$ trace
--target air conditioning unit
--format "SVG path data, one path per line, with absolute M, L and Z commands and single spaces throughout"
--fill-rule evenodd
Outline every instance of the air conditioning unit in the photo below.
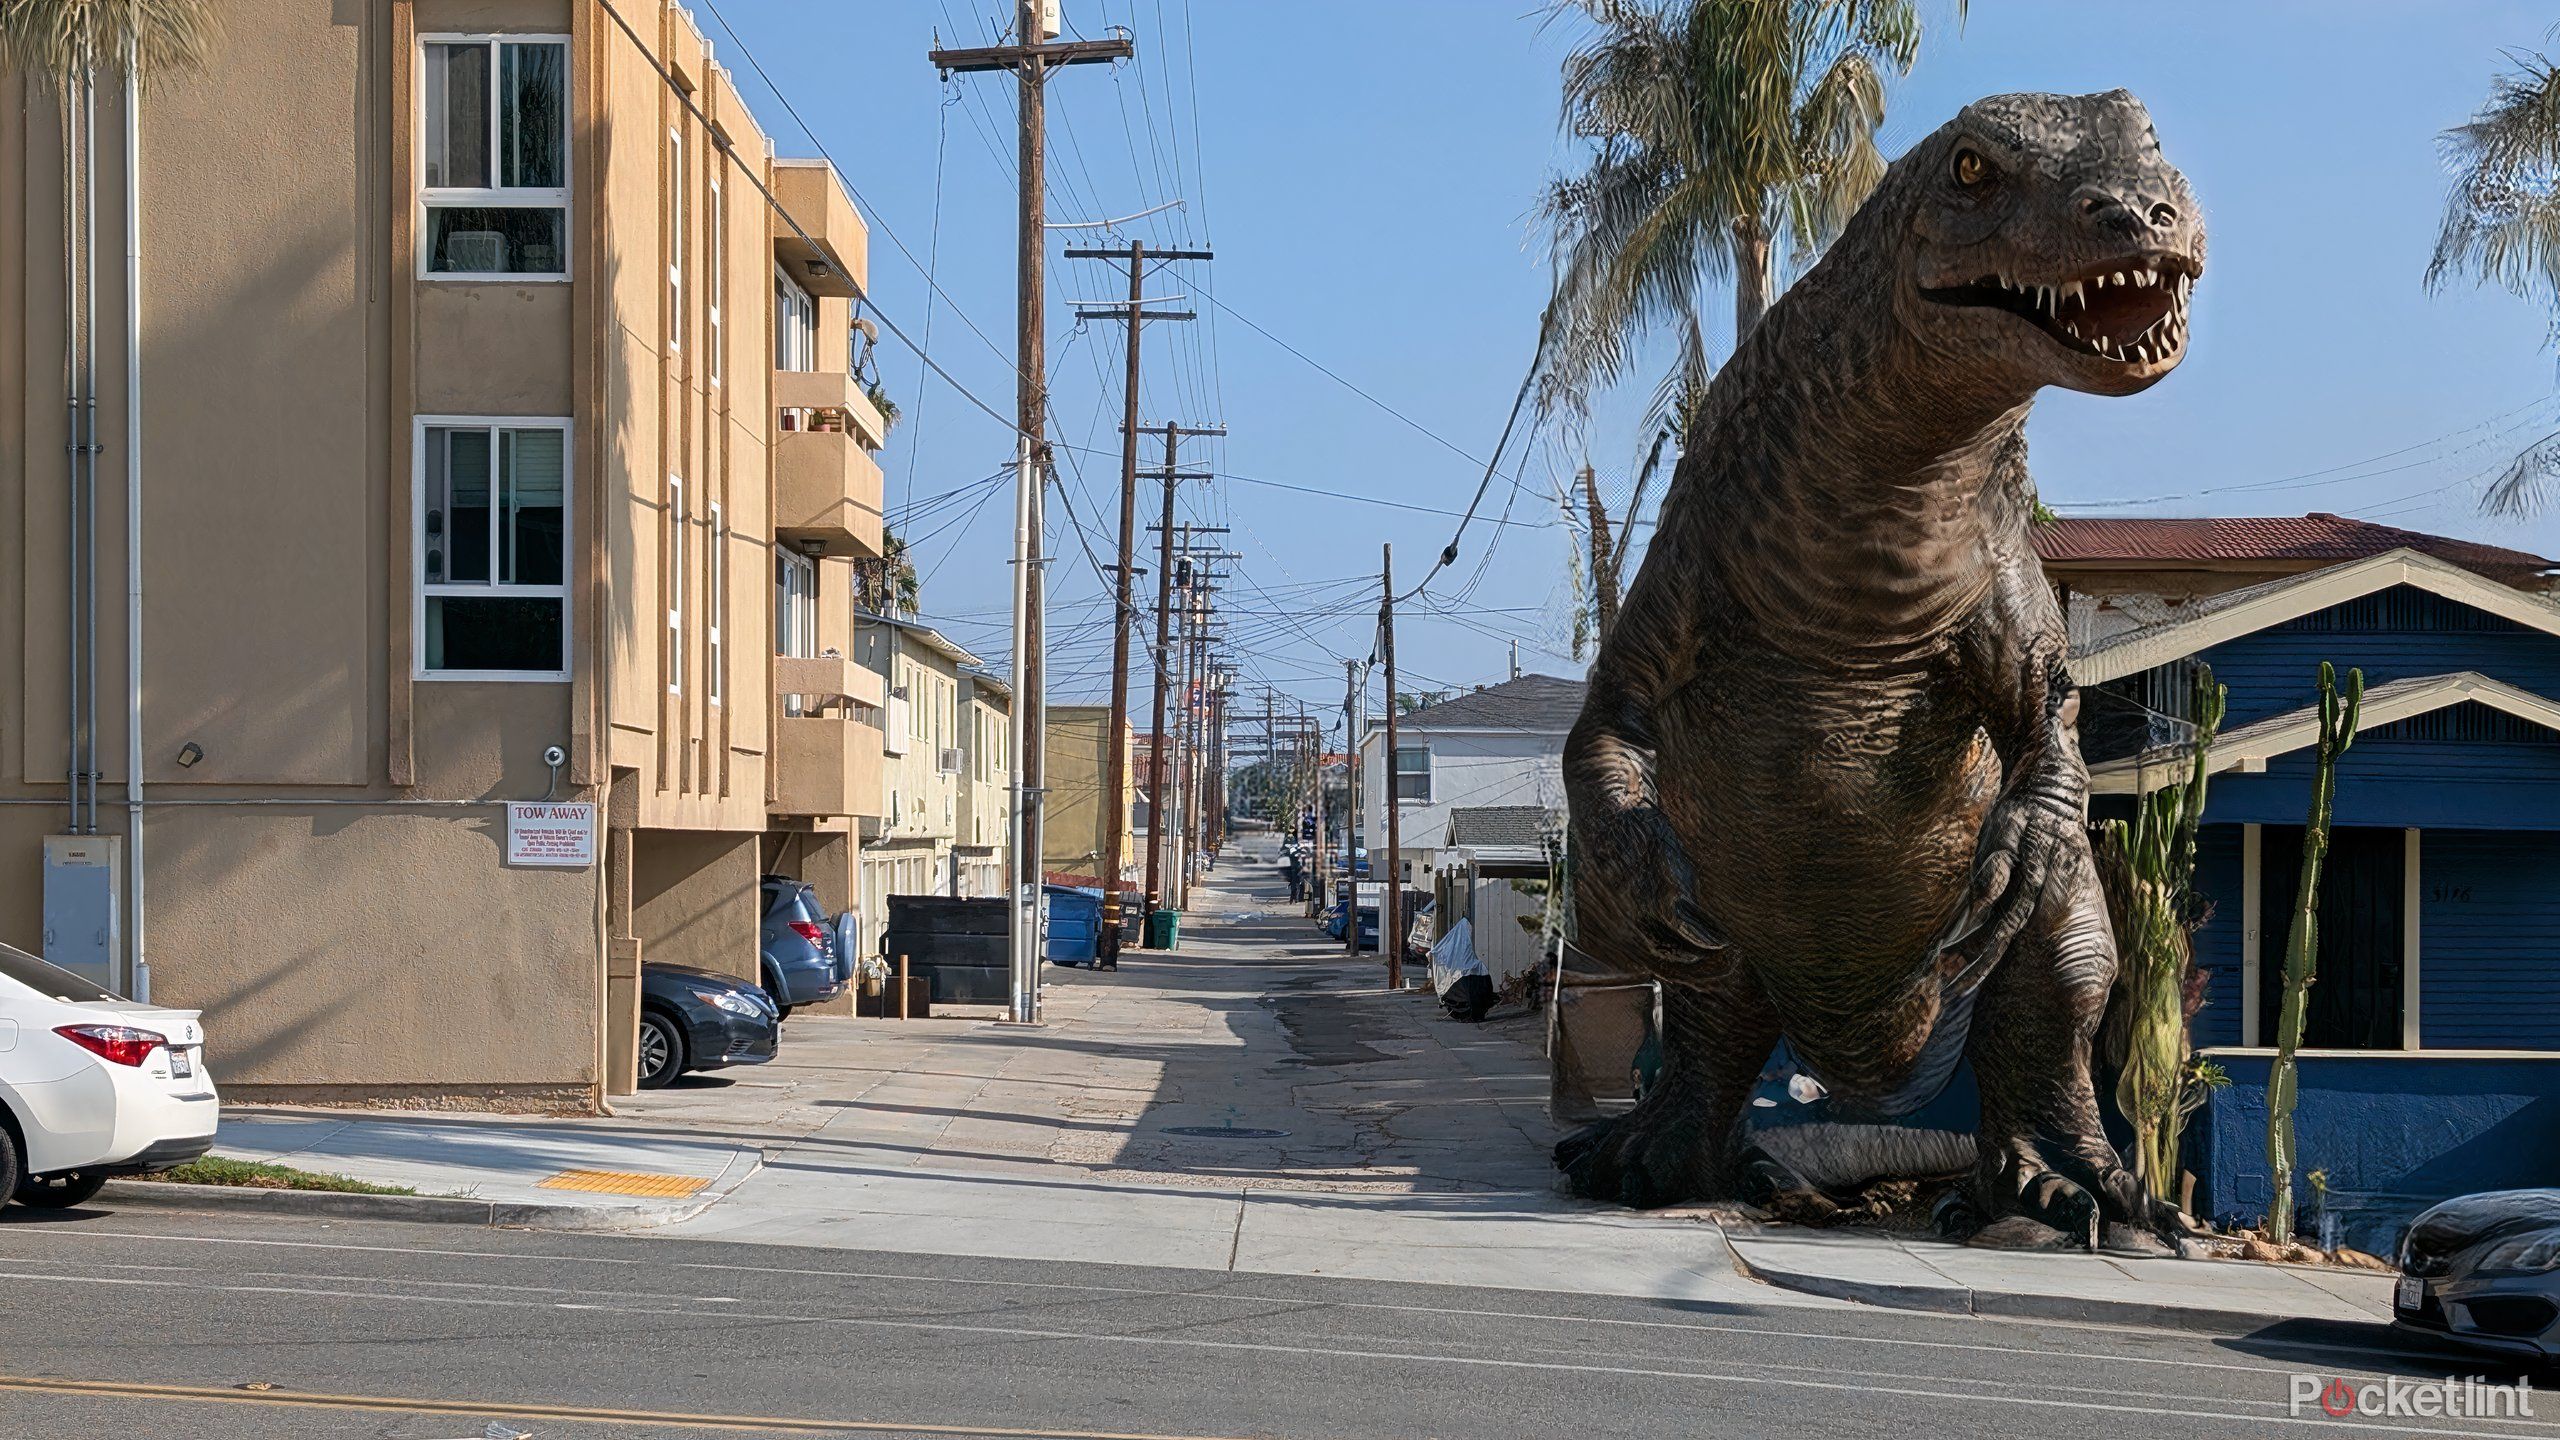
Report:
M 945 748 L 940 750 L 938 768 L 942 774 L 960 774 L 964 768 L 964 752 L 958 748 Z

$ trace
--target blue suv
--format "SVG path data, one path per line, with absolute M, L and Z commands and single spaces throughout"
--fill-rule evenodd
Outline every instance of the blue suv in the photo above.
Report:
M 845 992 L 857 958 L 837 942 L 837 925 L 824 914 L 813 886 L 789 877 L 769 874 L 762 879 L 764 911 L 761 929 L 761 979 L 785 1019 L 797 1007 L 818 1003 Z

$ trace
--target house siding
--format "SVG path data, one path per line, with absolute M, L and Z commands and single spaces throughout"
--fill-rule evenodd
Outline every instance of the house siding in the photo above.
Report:
M 2298 709 L 2312 701 L 2319 664 L 2324 660 L 2362 668 L 2368 686 L 2391 680 L 2473 670 L 2544 695 L 2560 695 L 2560 638 L 2408 586 L 2394 587 L 2205 649 L 2199 656 L 2229 690 L 2225 729 Z
M 2428 1048 L 2560 1049 L 2560 941 L 2560 834 L 2446 831 L 2427 831 L 2421 841 L 2421 1041 Z
M 2192 1019 L 2191 1034 L 2197 1047 L 2242 1044 L 2242 992 L 2245 924 L 2242 825 L 2220 824 L 2202 827 L 2198 835 L 2194 885 L 2211 907 L 2194 936 L 2195 960 L 2207 977 L 2205 1004 Z
M 2560 829 L 2560 736 L 2552 742 L 2358 740 L 2338 766 L 2333 816 L 2335 824 L 2432 828 L 2495 828 L 2546 832 Z M 2307 816 L 2314 762 L 2308 750 L 2274 757 L 2263 774 L 2225 774 L 2214 778 L 2209 797 L 2214 821 L 2300 825 Z
M 2376 1253 L 2390 1254 L 2400 1230 L 2420 1208 L 2457 1194 L 2551 1183 L 2551 1157 L 2560 1153 L 2560 1060 L 2414 1056 L 2380 1051 L 2371 1057 L 2311 1056 L 2301 1059 L 2294 1126 L 2300 1169 L 2326 1172 L 2326 1206 L 2336 1214 L 2339 1241 Z M 2223 1224 L 2255 1224 L 2270 1205 L 2272 1190 L 2265 1156 L 2268 1055 L 2219 1056 L 2231 1078 L 2189 1127 L 2185 1162 L 2203 1181 L 2196 1202 L 2198 1212 Z M 2310 1186 L 2297 1183 L 2306 1231 L 2317 1239 L 2321 1222 Z

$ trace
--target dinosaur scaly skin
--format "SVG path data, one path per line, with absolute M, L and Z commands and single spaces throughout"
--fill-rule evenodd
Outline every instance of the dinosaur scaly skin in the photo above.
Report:
M 1755 1189 L 1738 1144 L 1740 1106 L 1781 1034 L 1841 1105 L 1890 1116 L 1927 1100 L 1960 1055 L 1972 1059 L 1983 1098 L 1972 1199 L 1983 1216 L 2020 1214 L 2083 1238 L 2103 1219 L 2165 1229 L 2175 1218 L 2143 1196 L 2101 1134 L 2088 1053 L 2116 962 L 2084 828 L 2087 789 L 2061 617 L 2035 560 L 2022 428 L 2034 395 L 2048 384 L 2110 396 L 2138 393 L 2174 368 L 2186 349 L 2187 297 L 2204 259 L 2198 209 L 2137 100 L 2121 91 L 2095 96 L 2009 95 L 1980 100 L 1903 156 L 1824 258 L 1770 310 L 1715 381 L 1567 747 L 1580 947 L 1665 983 L 1665 1069 L 1635 1110 L 1560 1144 L 1556 1158 L 1580 1193 L 1644 1207 Z

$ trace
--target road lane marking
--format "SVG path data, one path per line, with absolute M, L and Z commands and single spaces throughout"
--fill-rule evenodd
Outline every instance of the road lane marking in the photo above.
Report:
M 1909 1348 L 2086 1362 L 2094 1358 L 2085 1351 L 1703 1323 L 1333 1299 L 1303 1299 L 1211 1290 L 933 1276 L 908 1273 L 831 1270 L 694 1261 L 472 1250 L 431 1246 L 403 1247 L 239 1237 L 176 1235 L 51 1227 L 28 1238 L 134 1241 L 392 1255 L 412 1259 L 427 1256 L 519 1262 L 530 1260 L 587 1265 L 890 1282 L 930 1286 L 970 1286 L 1152 1298 L 1239 1301 L 1313 1308 L 1339 1308 L 1444 1317 L 1666 1330 L 1700 1334 Z M 1842 1306 L 1857 1313 L 1930 1323 L 2049 1327 L 2203 1341 L 2219 1338 L 2214 1335 L 2062 1321 L 2031 1321 L 1989 1317 L 1959 1317 Z M 2352 1353 L 2420 1365 L 2452 1358 L 2381 1346 L 2259 1339 L 2264 1348 L 2325 1358 Z M 2153 1356 L 2108 1355 L 2104 1362 L 2284 1377 L 2302 1368 Z M 1666 1303 L 1661 1297 L 1591 1296 L 1637 1303 Z M 21 1263 L 100 1263 L 11 1256 Z M 2353 1377 L 2381 1379 L 2383 1371 L 2345 1370 Z M 457 1285 L 484 1284 L 416 1279 L 406 1283 Z M 1296 1277 L 1274 1274 L 1268 1278 L 1338 1280 L 1345 1277 Z M 1383 1286 L 1416 1282 L 1376 1281 Z
M 681 1307 L 742 1303 L 732 1297 L 704 1297 L 671 1293 L 582 1289 L 564 1292 L 560 1287 L 467 1281 L 390 1280 L 376 1276 L 245 1270 L 229 1277 L 234 1280 L 325 1282 L 367 1285 L 399 1284 L 506 1292 L 543 1297 L 535 1302 L 493 1301 L 498 1304 L 547 1304 L 554 1309 L 691 1316 L 694 1312 Z M 1807 1372 L 1883 1380 L 1936 1382 L 2017 1389 L 2051 1389 L 2050 1380 L 2015 1380 L 1986 1376 L 1950 1376 L 1729 1357 L 1726 1363 L 1767 1370 Z M 183 1289 L 212 1289 L 218 1287 L 179 1280 L 126 1279 L 65 1274 L 54 1277 L 68 1283 L 82 1280 Z M 1410 1336 L 1333 1334 L 1323 1337 L 1334 1344 L 1383 1350 L 1405 1344 Z M 334 1296 L 369 1296 L 383 1300 L 447 1300 L 469 1304 L 473 1297 L 414 1296 L 382 1291 L 333 1291 L 321 1292 Z M 2194 1400 L 2193 1392 L 2159 1392 L 2114 1386 L 2113 1395 L 2138 1399 Z M 1194 1330 L 1271 1318 L 1282 1311 L 1268 1310 L 1191 1323 Z M 870 1317 L 795 1312 L 781 1317 L 805 1323 L 866 1322 Z M 2218 1403 L 2281 1409 L 2284 1400 L 2221 1396 Z M 93 1262 L 100 1268 L 155 1270 L 184 1268 L 113 1262 Z M 1679 1360 L 1639 1351 L 1617 1351 L 1610 1359 Z M 577 1301 L 556 1298 L 564 1293 L 586 1297 Z M 738 1318 L 765 1319 L 778 1317 L 743 1314 Z M 602 1301 L 630 1302 L 619 1307 Z M 1096 1334 L 1097 1343 L 1113 1338 Z
M 2113 1404 L 2073 1398 L 1922 1389 L 1876 1384 L 1625 1365 L 1508 1359 L 1469 1355 L 1211 1339 L 1189 1336 L 1096 1333 L 1091 1331 L 801 1313 L 722 1311 L 722 1319 L 973 1335 L 1007 1339 L 1059 1341 L 1353 1360 L 1373 1363 L 1451 1365 L 1479 1368 L 1709 1382 L 2107 1413 L 2304 1425 L 2349 1425 L 2360 1423 L 2315 1416 L 2249 1414 L 2231 1410 Z M 379 1302 L 551 1310 L 552 1301 L 322 1289 L 315 1287 L 233 1285 L 0 1271 L 0 1279 L 145 1286 L 260 1295 L 289 1295 Z M 2399 1433 L 2500 1440 L 2549 1428 L 2554 1422 L 2518 1421 L 2490 1431 L 2401 1426 Z M 589 1306 L 590 1312 L 671 1318 L 712 1318 L 674 1305 L 598 1305 Z M 2237 1397 L 2208 1397 L 2199 1403 L 2257 1404 Z M 1933 1377 L 1944 1383 L 1978 1383 L 1961 1378 Z
M 247 1392 L 226 1388 L 36 1377 L 0 1376 L 0 1390 L 54 1395 L 282 1407 L 298 1407 L 512 1419 L 538 1419 L 624 1425 L 669 1425 L 698 1430 L 727 1430 L 783 1435 L 904 1434 L 999 1437 L 1003 1440 L 1235 1440 L 1230 1438 L 1155 1433 L 738 1415 L 580 1407 L 546 1402 L 512 1403 L 281 1391 Z

